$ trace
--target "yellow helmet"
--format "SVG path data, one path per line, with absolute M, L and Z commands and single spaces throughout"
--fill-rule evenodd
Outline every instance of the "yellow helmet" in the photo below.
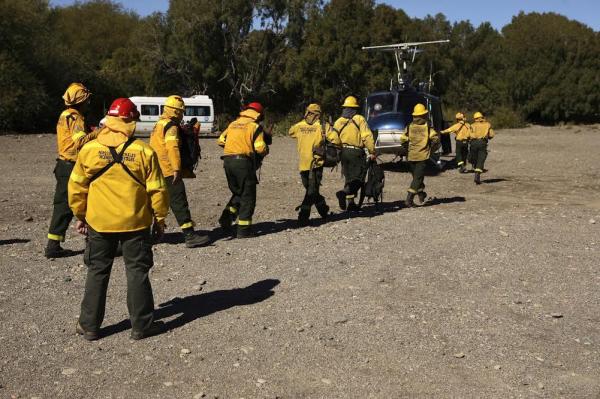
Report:
M 342 107 L 347 108 L 359 108 L 358 100 L 353 96 L 348 96 L 345 100 L 342 106 Z
M 90 97 L 91 93 L 83 84 L 79 83 L 71 83 L 66 90 L 62 98 L 63 98 L 65 105 L 70 106 L 82 103 L 86 101 Z
M 415 105 L 412 115 L 415 116 L 420 116 L 425 115 L 429 112 L 428 111 L 424 104 L 419 103 Z
M 458 120 L 463 120 L 465 119 L 465 115 L 461 112 L 458 112 L 455 117 Z
M 319 104 L 313 103 L 307 106 L 305 114 L 306 115 L 310 113 L 315 114 L 321 114 L 321 108 Z
M 176 95 L 172 95 L 167 98 L 165 102 L 165 106 L 183 111 L 185 109 L 185 105 L 183 100 L 181 96 Z
M 475 112 L 473 116 L 473 119 L 479 119 L 484 118 L 484 115 L 480 112 Z

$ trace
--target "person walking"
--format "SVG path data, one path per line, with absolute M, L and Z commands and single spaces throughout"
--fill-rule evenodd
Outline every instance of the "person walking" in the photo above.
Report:
M 324 197 L 319 192 L 323 174 L 323 167 L 324 159 L 314 151 L 324 145 L 325 140 L 336 145 L 340 145 L 341 143 L 338 136 L 332 128 L 330 124 L 321 120 L 321 108 L 319 104 L 310 104 L 306 109 L 303 120 L 292 126 L 289 131 L 289 135 L 297 140 L 297 146 L 299 158 L 299 170 L 302 182 L 305 189 L 304 199 L 299 207 L 298 220 L 298 224 L 302 227 L 310 224 L 310 215 L 313 204 L 320 215 L 324 220 L 328 216 L 329 208 Z
M 469 148 L 469 141 L 472 128 L 471 125 L 467 122 L 463 113 L 460 112 L 456 114 L 456 123 L 447 129 L 441 131 L 440 134 L 447 134 L 454 133 L 456 142 L 455 149 L 455 161 L 460 173 L 466 173 L 466 163 L 468 158 Z
M 425 105 L 419 103 L 415 105 L 412 115 L 414 119 L 409 125 L 401 136 L 401 142 L 408 142 L 408 153 L 407 158 L 412 176 L 412 181 L 410 185 L 405 203 L 408 208 L 414 206 L 414 197 L 417 196 L 422 205 L 427 197 L 425 190 L 424 178 L 427 162 L 433 152 L 440 142 L 438 133 L 429 125 L 428 118 L 428 111 Z
M 157 155 L 161 169 L 166 181 L 170 199 L 171 209 L 184 235 L 186 248 L 194 248 L 206 245 L 210 240 L 208 235 L 201 235 L 194 231 L 195 224 L 192 219 L 187 196 L 184 178 L 195 178 L 195 174 L 183 165 L 180 151 L 181 137 L 180 125 L 185 111 L 185 105 L 181 96 L 173 95 L 166 99 L 163 112 L 155 126 L 150 138 L 150 145 Z
M 344 188 L 336 193 L 339 205 L 342 210 L 354 211 L 358 211 L 358 205 L 354 202 L 358 192 L 364 184 L 367 170 L 367 157 L 365 150 L 367 151 L 371 160 L 376 159 L 374 139 L 371 131 L 364 117 L 358 113 L 359 105 L 357 99 L 352 96 L 348 96 L 345 100 L 342 106 L 343 109 L 341 117 L 336 120 L 333 128 L 335 132 L 339 137 L 342 146 L 341 155 L 342 172 L 345 179 L 345 183 Z
M 481 175 L 484 171 L 485 162 L 487 158 L 488 150 L 488 142 L 495 137 L 495 133 L 490 122 L 487 121 L 481 112 L 476 112 L 473 116 L 474 120 L 472 127 L 470 146 L 471 156 L 473 160 L 475 176 L 474 177 L 474 181 L 477 185 L 481 184 Z
M 269 150 L 262 127 L 259 123 L 262 119 L 264 114 L 264 108 L 259 102 L 253 102 L 244 107 L 236 120 L 231 123 L 218 139 L 218 144 L 225 150 L 222 158 L 224 162 L 224 168 L 231 196 L 219 219 L 219 223 L 224 230 L 229 230 L 237 218 L 237 238 L 249 238 L 255 235 L 252 226 L 252 219 L 256 204 L 256 187 L 258 183 L 256 172 Z

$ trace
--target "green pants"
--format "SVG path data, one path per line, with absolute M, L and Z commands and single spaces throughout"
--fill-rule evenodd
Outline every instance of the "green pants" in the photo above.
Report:
M 57 241 L 64 241 L 65 234 L 73 217 L 73 214 L 68 203 L 68 184 L 69 178 L 74 166 L 73 162 L 58 159 L 54 170 L 54 174 L 56 179 L 56 184 L 53 202 L 53 212 L 48 233 L 48 238 Z
M 343 190 L 346 194 L 347 200 L 356 197 L 358 190 L 361 188 L 365 181 L 367 168 L 366 155 L 363 149 L 347 148 L 343 148 L 341 152 L 341 157 L 342 171 L 345 178 L 345 185 Z
M 416 193 L 423 192 L 425 188 L 424 182 L 425 172 L 427 161 L 410 161 L 409 165 L 412 176 L 412 181 L 410 187 L 408 191 L 412 193 Z
M 234 158 L 224 157 L 224 168 L 229 188 L 232 195 L 226 207 L 232 214 L 238 216 L 238 226 L 243 227 L 251 225 L 256 203 L 256 192 L 257 180 L 253 162 L 250 158 Z
M 127 284 L 127 304 L 133 330 L 143 331 L 149 327 L 153 321 L 153 314 L 154 306 L 152 290 L 148 274 L 153 264 L 152 242 L 150 229 L 135 232 L 117 233 L 99 233 L 88 227 L 89 233 L 88 240 L 84 255 L 84 261 L 88 269 L 79 321 L 84 330 L 98 332 L 103 321 L 105 312 L 106 296 L 111 271 L 118 244 L 121 243 L 126 272 Z
M 165 178 L 170 199 L 170 206 L 177 221 L 177 222 L 182 229 L 188 229 L 193 227 L 193 223 L 190 211 L 184 183 L 182 179 L 175 184 L 173 184 L 173 175 Z
M 467 162 L 469 150 L 469 145 L 467 140 L 456 140 L 456 158 L 455 156 L 456 165 L 460 167 L 465 165 L 466 161 Z
M 319 192 L 323 174 L 323 167 L 319 167 L 308 171 L 301 171 L 300 173 L 303 185 L 305 189 L 305 195 L 300 207 L 301 212 L 310 215 L 311 206 L 315 205 L 317 209 L 324 209 L 326 206 L 326 200 Z
M 486 139 L 480 139 L 476 140 L 472 140 L 470 146 L 470 153 L 472 161 L 471 162 L 475 168 L 475 172 L 483 172 L 488 151 L 487 150 L 487 146 L 488 144 Z

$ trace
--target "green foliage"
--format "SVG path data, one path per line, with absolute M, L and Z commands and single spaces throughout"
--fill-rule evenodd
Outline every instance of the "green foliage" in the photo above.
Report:
M 525 123 L 596 122 L 600 120 L 600 37 L 598 32 L 557 14 L 521 13 L 499 32 L 486 22 L 476 27 L 465 21 L 452 24 L 441 14 L 413 20 L 401 10 L 370 0 L 230 0 L 171 0 L 168 12 L 141 18 L 114 1 L 94 0 L 76 3 L 68 7 L 50 7 L 47 0 L 0 1 L 0 20 L 0 130 L 29 131 L 52 128 L 62 107 L 61 95 L 69 82 L 80 81 L 93 91 L 90 122 L 97 122 L 115 97 L 135 95 L 208 94 L 214 99 L 219 124 L 224 125 L 236 115 L 242 102 L 256 100 L 263 101 L 269 110 L 267 117 L 276 122 L 275 134 L 287 134 L 288 127 L 300 118 L 305 106 L 312 102 L 320 103 L 328 115 L 338 116 L 343 97 L 351 94 L 364 98 L 369 92 L 388 89 L 396 71 L 395 61 L 389 54 L 361 51 L 362 46 L 408 41 L 450 39 L 449 45 L 428 47 L 416 60 L 414 76 L 425 80 L 431 73 L 434 83 L 433 92 L 444 97 L 448 119 L 454 119 L 454 110 L 483 111 L 499 127 L 518 127 Z

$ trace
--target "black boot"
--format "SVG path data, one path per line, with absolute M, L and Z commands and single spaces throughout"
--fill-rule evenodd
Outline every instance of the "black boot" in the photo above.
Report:
M 200 235 L 195 232 L 192 227 L 184 230 L 185 244 L 187 248 L 195 248 L 203 246 L 209 243 L 210 239 L 208 235 Z
M 481 184 L 481 180 L 480 179 L 481 173 L 479 172 L 475 172 L 475 175 L 474 180 L 475 184 L 479 185 Z
M 239 239 L 250 238 L 257 236 L 256 235 L 251 227 L 247 226 L 238 226 L 237 231 L 237 235 L 235 236 Z
M 134 340 L 139 340 L 154 336 L 162 333 L 166 331 L 166 325 L 161 321 L 154 321 L 145 331 L 132 330 L 130 334 L 130 338 Z
M 427 197 L 427 193 L 423 191 L 417 194 L 420 205 L 422 205 L 424 204 Z
M 230 230 L 233 222 L 234 220 L 234 215 L 231 213 L 229 209 L 224 209 L 218 221 L 222 229 L 226 230 Z
M 346 210 L 347 208 L 346 197 L 346 193 L 343 191 L 338 191 L 336 194 L 336 196 L 338 200 L 339 206 L 341 210 Z
M 326 220 L 329 215 L 330 208 L 329 207 L 326 203 L 323 202 L 316 205 L 317 210 L 319 214 L 323 220 Z
M 301 209 L 298 215 L 298 227 L 305 227 L 310 225 L 310 211 L 311 210 Z
M 414 201 L 415 193 L 409 192 L 405 201 L 405 206 L 409 208 L 414 206 Z
M 460 166 L 459 173 L 463 174 L 466 173 L 467 173 L 467 171 L 465 166 L 464 164 Z
M 45 249 L 45 257 L 49 259 L 54 258 L 58 258 L 67 256 L 67 255 L 71 252 L 64 249 L 60 246 L 60 241 L 49 239 L 47 245 Z

